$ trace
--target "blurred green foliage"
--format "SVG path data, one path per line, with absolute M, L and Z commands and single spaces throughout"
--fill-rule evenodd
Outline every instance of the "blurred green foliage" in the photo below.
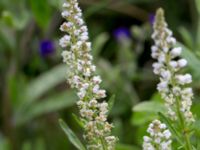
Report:
M 77 122 L 76 114 L 78 115 L 77 109 L 75 103 L 77 99 L 74 91 L 69 88 L 66 82 L 67 70 L 66 66 L 62 65 L 60 56 L 61 50 L 58 44 L 58 39 L 62 36 L 59 30 L 59 26 L 63 21 L 60 16 L 61 6 L 64 0 L 0 0 L 0 7 L 0 76 L 1 80 L 0 87 L 0 150 L 53 150 L 76 149 L 69 142 L 59 126 L 58 119 L 63 118 L 70 128 L 75 132 L 77 137 L 81 139 L 82 132 Z M 116 150 L 136 150 L 141 149 L 142 137 L 145 133 L 147 125 L 154 118 L 159 117 L 157 111 L 163 112 L 163 102 L 156 91 L 157 77 L 153 75 L 151 65 L 153 61 L 150 57 L 150 47 L 152 43 L 150 37 L 151 33 L 152 17 L 155 11 L 159 7 L 165 8 L 167 20 L 174 33 L 184 50 L 183 55 L 188 61 L 189 67 L 183 71 L 190 71 L 194 78 L 193 86 L 195 94 L 193 110 L 197 117 L 200 118 L 199 108 L 200 70 L 200 0 L 170 0 L 166 1 L 158 0 L 117 0 L 114 2 L 110 0 L 80 0 L 81 8 L 83 8 L 84 16 L 89 29 L 91 39 L 93 43 L 93 55 L 99 72 L 104 80 L 102 86 L 107 90 L 108 98 L 115 97 L 109 119 L 115 126 L 113 133 L 120 138 Z M 44 47 L 45 40 L 53 45 L 51 53 L 47 53 L 48 46 Z M 199 140 L 200 132 L 199 127 L 200 119 L 197 119 L 195 129 Z

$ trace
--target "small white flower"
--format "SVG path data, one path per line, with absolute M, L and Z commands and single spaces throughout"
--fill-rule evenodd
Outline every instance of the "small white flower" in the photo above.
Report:
M 70 44 L 70 39 L 72 38 L 68 35 L 65 35 L 65 36 L 61 38 L 59 43 L 61 47 L 65 48 L 66 47 Z
M 161 124 L 160 125 L 161 130 L 162 129 L 166 129 L 166 125 L 163 123 Z
M 152 65 L 154 69 L 153 71 L 155 74 L 159 74 L 163 66 L 163 64 L 159 63 L 153 63 L 153 65 Z
M 178 67 L 178 63 L 175 61 L 170 61 L 169 64 L 172 68 L 176 69 Z
M 88 38 L 89 40 L 87 25 L 86 27 L 82 18 L 82 12 L 78 5 L 77 0 L 71 0 L 63 4 L 64 10 L 61 15 L 68 21 L 63 23 L 60 28 L 61 31 L 68 32 L 64 37 L 60 39 L 59 43 L 63 48 L 67 47 L 68 51 L 63 51 L 62 54 L 63 60 L 68 66 L 68 81 L 71 87 L 77 89 L 77 93 L 79 100 L 77 103 L 79 109 L 80 115 L 80 119 L 84 119 L 84 129 L 85 131 L 84 138 L 87 142 L 87 149 L 103 149 L 101 144 L 99 143 L 99 139 L 102 139 L 105 143 L 106 148 L 109 150 L 113 150 L 115 146 L 116 141 L 116 137 L 111 136 L 111 129 L 113 128 L 112 124 L 109 124 L 107 120 L 108 104 L 105 102 L 98 102 L 99 99 L 106 97 L 106 93 L 104 89 L 100 89 L 101 78 L 97 74 L 95 77 L 96 66 L 92 63 L 93 58 L 90 53 L 91 49 L 91 42 L 88 42 Z
M 64 8 L 69 8 L 70 6 L 71 5 L 67 2 L 63 3 L 63 5 Z
M 166 55 L 164 53 L 160 53 L 158 57 L 158 62 L 161 62 L 162 63 L 166 61 Z
M 171 132 L 169 130 L 165 130 L 163 133 L 166 139 L 169 139 L 171 136 Z
M 66 18 L 70 16 L 71 14 L 70 15 L 69 11 L 63 11 L 61 14 L 63 18 Z
M 190 74 L 187 74 L 183 75 L 177 75 L 176 77 L 178 81 L 178 83 L 182 85 L 191 83 L 192 81 L 192 76 Z
M 147 136 L 144 136 L 143 138 L 144 142 L 151 142 L 151 138 Z
M 152 53 L 154 52 L 158 52 L 158 47 L 154 45 L 154 46 L 151 47 Z
M 143 150 L 157 150 L 155 149 L 164 150 L 171 150 L 171 139 L 170 141 L 171 134 L 169 130 L 167 128 L 166 130 L 166 125 L 162 123 L 158 120 L 154 120 L 150 125 L 149 123 L 149 126 L 147 130 L 147 132 L 148 132 L 150 136 L 144 136 L 143 139 Z
M 83 72 L 84 76 L 89 77 L 90 77 L 91 73 L 91 72 L 90 68 L 85 68 L 85 71 Z
M 99 91 L 99 85 L 95 85 L 93 88 L 93 93 L 97 94 Z
M 179 57 L 182 51 L 182 48 L 180 47 L 176 47 L 178 48 L 173 48 L 170 53 L 173 58 L 177 57 L 178 55 Z
M 176 44 L 176 39 L 172 37 L 168 36 L 170 37 L 166 37 L 168 38 L 166 39 L 169 44 L 174 45 Z
M 168 91 L 168 82 L 166 81 L 162 81 L 164 82 L 160 82 L 157 86 L 158 91 Z
M 79 40 L 86 41 L 89 39 L 87 35 L 83 35 L 79 38 L 81 39 Z
M 106 91 L 104 90 L 100 90 L 97 92 L 97 96 L 100 98 L 105 98 L 106 96 Z
M 102 81 L 100 76 L 94 76 L 92 80 L 95 84 L 100 84 Z
M 185 59 L 181 59 L 177 61 L 179 67 L 181 67 L 181 68 L 186 66 L 187 64 L 187 60 Z
M 61 25 L 60 30 L 65 32 L 69 30 L 69 27 L 70 29 L 73 25 L 73 23 L 69 22 L 65 22 Z
M 85 97 L 86 93 L 86 91 L 84 90 L 82 90 L 78 92 L 77 94 L 81 100 L 82 99 Z
M 169 70 L 165 70 L 161 72 L 161 75 L 163 79 L 168 80 L 171 78 L 171 74 Z

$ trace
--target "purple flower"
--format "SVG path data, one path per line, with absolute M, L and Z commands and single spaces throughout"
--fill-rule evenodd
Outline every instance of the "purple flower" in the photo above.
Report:
M 42 40 L 40 43 L 40 52 L 41 56 L 45 57 L 53 53 L 54 53 L 55 49 L 55 47 L 53 41 L 49 40 Z
M 128 28 L 124 27 L 122 27 L 115 29 L 113 32 L 113 34 L 116 40 L 121 41 L 125 39 L 129 39 L 131 36 L 131 34 Z
M 149 21 L 152 26 L 155 20 L 155 14 L 154 13 L 150 13 L 148 19 L 149 17 Z

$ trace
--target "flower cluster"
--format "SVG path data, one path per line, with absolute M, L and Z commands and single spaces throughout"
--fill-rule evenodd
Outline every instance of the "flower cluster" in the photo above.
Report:
M 182 118 L 188 123 L 193 122 L 194 120 L 193 116 L 190 110 L 192 103 L 193 94 L 192 89 L 187 85 L 192 82 L 192 78 L 190 74 L 185 74 L 183 75 L 178 72 L 179 70 L 187 65 L 187 61 L 184 59 L 179 58 L 180 54 L 181 54 L 182 48 L 180 47 L 176 47 L 176 39 L 172 36 L 172 32 L 171 30 L 167 28 L 167 24 L 165 21 L 164 17 L 164 13 L 162 9 L 159 9 L 157 12 L 156 19 L 154 25 L 154 32 L 152 35 L 153 40 L 154 38 L 155 44 L 152 48 L 152 57 L 157 60 L 157 62 L 153 64 L 154 72 L 156 74 L 160 76 L 160 82 L 157 86 L 158 91 L 160 92 L 162 97 L 165 101 L 166 107 L 167 105 L 168 113 L 169 115 L 172 120 L 176 120 L 178 117 L 178 115 L 182 115 Z
M 171 132 L 167 129 L 166 125 L 162 123 L 158 120 L 154 120 L 149 126 L 147 130 L 147 131 L 149 134 L 149 136 L 144 136 L 143 139 L 144 140 L 143 145 L 143 150 L 171 150 L 171 143 L 172 141 L 170 140 L 171 136 Z
M 116 137 L 110 135 L 113 126 L 107 122 L 108 105 L 105 101 L 99 102 L 98 100 L 106 97 L 106 91 L 100 88 L 101 77 L 95 74 L 96 66 L 92 62 L 93 58 L 90 53 L 91 49 L 91 44 L 88 40 L 88 30 L 82 18 L 82 14 L 81 10 L 78 5 L 77 0 L 69 0 L 63 4 L 64 10 L 62 13 L 62 17 L 68 21 L 61 24 L 60 30 L 67 33 L 64 37 L 60 39 L 60 46 L 67 49 L 62 52 L 63 60 L 69 68 L 68 75 L 68 81 L 72 88 L 76 88 L 78 90 L 77 94 L 80 100 L 77 103 L 78 107 L 80 110 L 81 120 L 83 121 L 84 125 L 85 132 L 84 137 L 87 142 L 87 148 L 93 150 L 100 150 L 104 149 L 109 150 L 113 150 L 115 146 Z

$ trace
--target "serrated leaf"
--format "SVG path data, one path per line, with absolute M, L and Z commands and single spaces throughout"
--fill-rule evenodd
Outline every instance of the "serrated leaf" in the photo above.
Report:
M 61 127 L 67 136 L 70 141 L 77 149 L 82 150 L 86 150 L 86 149 L 78 138 L 74 133 L 62 119 L 59 119 L 59 123 Z
M 29 107 L 28 107 L 23 111 L 18 114 L 17 113 L 16 120 L 16 124 L 18 125 L 22 125 L 27 122 L 37 117 L 48 113 L 57 111 L 67 107 L 69 107 L 76 103 L 76 95 L 71 91 L 66 91 L 62 93 L 61 93 L 51 96 L 48 98 L 36 103 L 34 103 Z

